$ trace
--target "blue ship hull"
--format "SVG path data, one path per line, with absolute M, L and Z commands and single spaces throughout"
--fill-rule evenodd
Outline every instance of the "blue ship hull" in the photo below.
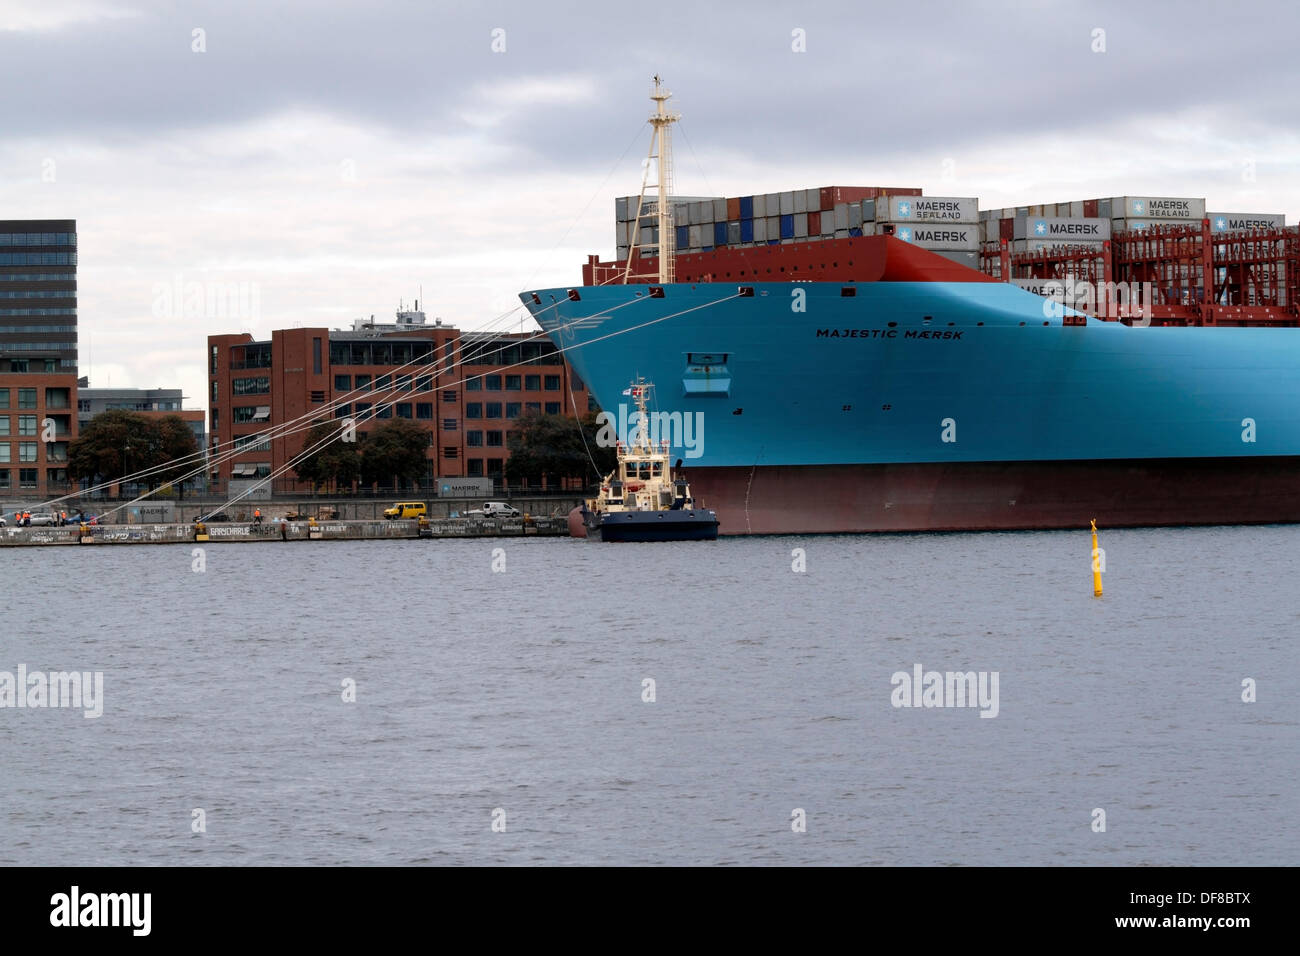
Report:
M 654 382 L 657 411 L 682 413 L 682 435 L 670 435 L 700 501 L 719 512 L 724 533 L 948 528 L 1086 526 L 1089 517 L 1111 524 L 1300 520 L 1300 330 L 1283 328 L 1134 328 L 1093 319 L 1077 325 L 1045 312 L 1045 300 L 1008 284 L 987 282 L 863 282 L 755 283 L 749 296 L 722 282 L 669 285 L 655 298 L 646 285 L 624 285 L 548 290 L 521 297 L 606 410 L 615 411 L 631 376 Z M 1013 502 L 1023 482 L 1041 503 L 1033 516 L 988 514 L 1002 496 Z M 1112 485 L 1102 493 L 1045 495 L 1042 489 L 1084 478 Z M 1153 516 L 1152 502 L 1124 502 L 1129 493 L 1173 495 Z M 1240 483 L 1234 488 L 1197 489 L 1207 475 Z M 904 521 L 886 496 L 916 498 Z M 1077 505 L 1091 499 L 1110 514 L 1080 514 Z M 772 486 L 761 503 L 753 499 L 755 484 Z M 1257 474 L 1268 487 L 1252 487 Z

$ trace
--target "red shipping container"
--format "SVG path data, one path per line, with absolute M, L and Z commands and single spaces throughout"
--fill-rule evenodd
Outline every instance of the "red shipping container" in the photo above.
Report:
M 727 210 L 727 219 L 732 221 L 740 219 L 740 200 L 737 196 L 736 198 L 729 198 L 726 200 Z
M 821 233 L 821 211 L 816 212 L 809 212 L 807 215 L 807 230 L 809 236 L 819 236 Z
M 1098 215 L 1098 200 L 1085 200 L 1083 203 L 1083 215 L 1087 218 L 1096 218 Z
M 1014 234 L 1014 218 L 1003 218 L 1000 220 L 999 239 L 1005 239 L 1009 241 L 1013 240 Z
M 819 191 L 820 200 L 819 205 L 820 211 L 833 210 L 836 201 L 835 196 L 836 187 L 821 187 Z

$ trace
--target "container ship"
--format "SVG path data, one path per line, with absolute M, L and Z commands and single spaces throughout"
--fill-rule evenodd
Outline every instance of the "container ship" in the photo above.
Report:
M 980 212 L 975 198 L 922 196 L 921 190 L 892 187 L 830 187 L 727 199 L 672 196 L 668 94 L 655 78 L 652 155 L 658 173 L 657 194 L 616 200 L 616 260 L 588 257 L 581 286 L 528 290 L 520 298 L 613 418 L 629 376 L 658 382 L 659 418 L 670 431 L 698 502 L 716 512 L 724 534 L 884 532 L 1088 527 L 1251 523 L 1300 522 L 1300 332 L 1296 304 L 1300 233 L 1273 214 L 1206 213 L 1203 199 L 1122 197 Z

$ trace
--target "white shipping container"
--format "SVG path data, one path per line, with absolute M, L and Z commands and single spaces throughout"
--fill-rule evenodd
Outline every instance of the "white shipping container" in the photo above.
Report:
M 753 222 L 753 240 L 757 243 L 766 241 L 768 237 L 767 232 L 767 220 L 763 218 L 755 218 Z
M 753 197 L 753 204 L 752 217 L 756 220 L 767 217 L 766 200 L 766 194 L 758 194 Z
M 1111 224 L 1109 220 L 1094 218 L 1027 217 L 1015 219 L 1014 224 L 1013 239 L 1046 239 L 1058 242 L 1074 242 L 1082 240 L 1108 240 L 1111 234 Z M 991 233 L 992 238 L 998 238 L 998 229 L 996 226 Z
M 820 192 L 819 188 L 814 187 L 805 190 L 807 211 L 812 212 L 820 211 L 821 207 Z
M 907 196 L 882 197 L 876 201 L 876 217 L 878 221 L 909 222 L 926 223 L 933 222 L 978 223 L 978 200 L 974 198 Z
M 794 216 L 794 236 L 797 238 L 805 238 L 809 235 L 808 230 L 808 218 L 806 213 L 796 213 Z
M 1112 232 L 1126 232 L 1141 231 L 1154 227 L 1166 228 L 1173 227 L 1184 229 L 1197 226 L 1200 220 L 1169 219 L 1116 218 L 1110 220 L 1112 227 Z
M 1217 233 L 1258 229 L 1277 229 L 1285 227 L 1285 214 L 1262 214 L 1211 212 L 1206 215 L 1210 220 L 1211 233 Z
M 616 220 L 625 221 L 630 218 L 630 213 L 628 207 L 628 199 L 625 197 L 616 198 Z
M 806 190 L 798 190 L 793 193 L 793 209 L 795 214 L 806 213 L 808 210 Z
M 923 248 L 937 250 L 941 249 L 952 250 L 978 251 L 980 240 L 980 229 L 978 223 L 948 223 L 938 224 L 920 223 L 916 224 L 904 223 L 895 223 L 894 237 Z
M 616 261 L 624 261 L 628 258 L 629 250 L 629 246 L 618 246 L 617 249 Z
M 789 215 L 795 212 L 794 192 L 787 191 L 779 194 L 779 215 Z M 773 214 L 769 205 L 769 215 Z
M 864 224 L 868 222 L 874 222 L 876 219 L 875 209 L 876 205 L 876 199 L 867 199 L 861 201 L 861 217 Z
M 1084 211 L 1084 205 L 1083 201 L 1074 201 L 1069 204 L 1070 210 L 1068 215 L 1072 218 L 1085 218 Z
M 861 203 L 850 203 L 847 207 L 847 212 L 848 216 L 847 227 L 851 229 L 860 228 L 863 224 Z M 837 220 L 837 229 L 838 227 L 838 218 Z
M 769 240 L 780 238 L 780 216 L 770 216 L 767 219 L 767 236 Z
M 694 249 L 698 249 L 703 245 L 702 238 L 703 227 L 699 225 L 691 225 L 688 230 L 688 246 Z
M 1192 198 L 1162 197 L 1112 197 L 1110 218 L 1181 220 L 1199 220 L 1205 216 L 1205 200 Z
M 1095 240 L 1062 242 L 1048 240 L 1024 239 L 1009 241 L 1009 252 L 1037 252 L 1065 246 L 1078 247 L 1101 250 L 1104 241 Z
M 933 250 L 939 255 L 951 261 L 961 264 L 978 271 L 980 263 L 980 257 L 978 252 L 954 250 Z
M 715 198 L 712 203 L 712 221 L 717 222 L 721 222 L 725 221 L 727 217 L 726 210 L 727 203 L 725 198 Z
M 832 224 L 834 230 L 849 229 L 849 207 L 847 203 L 836 204 L 833 211 Z M 825 224 L 826 215 L 824 213 L 823 218 L 823 230 L 825 231 L 826 222 Z
M 849 229 L 837 229 L 834 234 L 834 238 L 839 239 L 845 238 L 849 238 Z

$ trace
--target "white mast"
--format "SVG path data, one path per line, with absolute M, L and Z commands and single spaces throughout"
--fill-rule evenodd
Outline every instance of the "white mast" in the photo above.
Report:
M 680 114 L 666 112 L 665 103 L 673 95 L 661 86 L 661 78 L 655 74 L 651 99 L 657 103 L 656 112 L 648 119 L 654 129 L 649 155 L 643 166 L 648 175 L 649 159 L 656 159 L 658 179 L 657 187 L 658 201 L 657 217 L 659 238 L 657 245 L 659 262 L 659 281 L 663 284 L 675 282 L 675 233 L 671 204 L 672 178 L 670 125 L 680 119 Z M 633 261 L 642 246 L 638 236 L 633 238 L 624 274 L 624 283 L 630 278 Z M 645 192 L 649 185 L 644 175 L 642 189 L 633 218 L 634 227 L 640 231 L 641 211 L 645 204 Z

